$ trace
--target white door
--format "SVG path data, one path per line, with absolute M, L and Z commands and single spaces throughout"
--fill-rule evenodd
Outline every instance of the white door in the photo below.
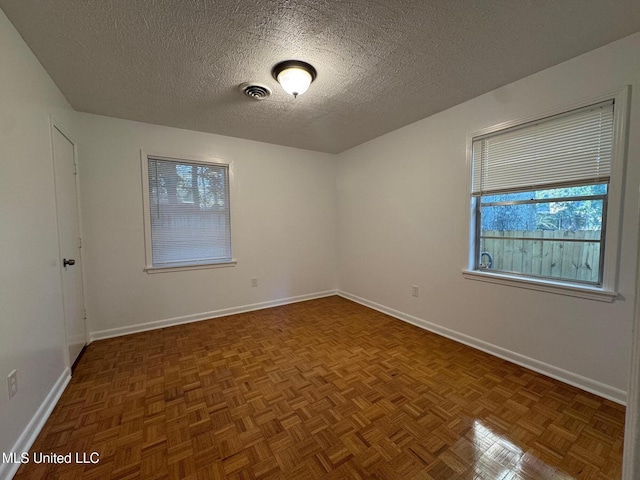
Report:
M 78 206 L 76 184 L 76 170 L 74 148 L 73 142 L 54 125 L 53 129 L 53 151 L 58 228 L 64 312 L 67 344 L 69 356 L 69 365 L 72 366 L 86 343 L 86 336 L 85 313 L 80 258 L 80 236 Z

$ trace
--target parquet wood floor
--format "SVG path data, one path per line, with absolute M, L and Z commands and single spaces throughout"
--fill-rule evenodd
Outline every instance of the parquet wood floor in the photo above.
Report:
M 625 407 L 404 323 L 339 297 L 331 297 L 95 342 L 88 347 L 70 383 L 34 445 L 31 452 L 99 454 L 98 464 L 23 464 L 15 479 L 135 479 L 156 480 L 265 479 L 296 480 L 328 479 L 515 480 L 567 479 L 611 480 L 620 478 Z

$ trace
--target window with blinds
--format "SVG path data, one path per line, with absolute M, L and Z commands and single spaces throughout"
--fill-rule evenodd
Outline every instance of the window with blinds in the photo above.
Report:
M 475 228 L 474 243 L 475 269 L 596 286 L 602 286 L 607 209 L 614 140 L 614 101 L 607 101 L 569 112 L 475 138 L 472 142 L 472 196 L 475 213 Z
M 192 266 L 225 263 L 231 261 L 231 242 L 228 165 L 205 162 L 197 162 L 148 156 L 147 161 L 148 195 L 148 227 L 150 231 L 151 267 L 158 268 Z

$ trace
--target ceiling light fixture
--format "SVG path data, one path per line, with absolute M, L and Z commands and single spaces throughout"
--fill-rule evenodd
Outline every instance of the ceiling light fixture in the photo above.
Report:
M 306 92 L 310 85 L 315 79 L 317 75 L 315 68 L 311 65 L 305 62 L 296 60 L 288 60 L 279 63 L 273 68 L 272 73 L 273 77 L 277 80 L 286 92 L 296 97 Z

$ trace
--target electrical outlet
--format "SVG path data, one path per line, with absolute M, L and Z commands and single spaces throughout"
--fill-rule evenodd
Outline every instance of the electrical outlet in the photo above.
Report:
M 419 296 L 419 287 L 416 285 L 411 286 L 412 296 L 417 297 Z
M 17 394 L 18 388 L 17 370 L 14 369 L 8 376 L 7 379 L 8 385 L 9 399 L 10 399 Z
M 251 279 L 251 287 L 257 287 L 258 285 L 258 278 L 254 277 L 252 278 Z

